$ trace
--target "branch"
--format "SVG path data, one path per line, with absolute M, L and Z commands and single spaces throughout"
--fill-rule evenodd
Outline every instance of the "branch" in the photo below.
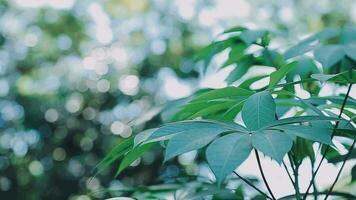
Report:
M 270 197 L 261 190 L 254 185 L 249 181 L 238 174 L 238 173 L 234 171 L 232 172 L 247 184 L 253 188 L 257 191 L 262 195 L 266 197 L 268 199 L 273 199 Z
M 256 157 L 259 169 L 263 180 L 266 186 L 269 193 L 272 197 L 273 200 L 277 200 L 276 199 L 273 194 L 271 189 L 270 188 L 268 183 L 265 177 L 264 173 L 262 169 L 262 164 L 261 166 L 260 158 L 256 149 L 254 149 L 254 150 Z
M 319 163 L 316 170 L 315 171 L 313 175 L 312 173 L 312 178 L 303 197 L 303 200 L 305 200 L 313 183 L 314 183 L 314 180 L 320 168 L 322 163 L 324 160 L 326 155 L 329 150 L 330 146 L 327 146 L 323 154 L 322 158 Z M 342 114 L 346 104 L 348 98 L 353 84 L 350 84 L 348 88 L 348 90 L 342 104 L 338 118 L 341 118 Z M 337 121 L 334 126 L 331 138 L 332 140 L 335 134 L 335 130 L 338 128 L 339 122 L 339 121 Z

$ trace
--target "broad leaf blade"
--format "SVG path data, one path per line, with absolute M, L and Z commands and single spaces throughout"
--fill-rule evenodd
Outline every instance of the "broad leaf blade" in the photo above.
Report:
M 285 154 L 292 148 L 293 142 L 292 138 L 290 137 L 286 134 L 282 132 L 275 130 L 264 130 L 266 131 L 256 132 L 252 134 L 252 143 L 253 147 L 262 152 L 266 155 L 277 161 L 279 163 L 281 163 Z
M 216 177 L 218 184 L 220 184 L 225 178 L 230 173 L 235 169 L 247 158 L 250 153 L 252 149 L 251 141 L 251 137 L 247 134 L 241 134 L 233 133 L 222 137 L 216 140 L 209 145 L 206 151 L 206 157 L 209 164 Z
M 166 161 L 178 155 L 194 150 L 198 149 L 203 147 L 209 143 L 218 135 L 223 132 L 219 129 L 202 128 L 200 129 L 192 130 L 188 130 L 182 133 L 176 135 L 172 137 L 168 143 L 165 154 L 165 161 Z
M 295 125 L 285 125 L 281 126 L 276 126 L 275 128 L 282 130 L 286 133 L 301 137 L 306 139 L 318 142 L 329 145 L 331 144 L 331 139 L 332 129 L 328 128 L 313 127 L 309 126 Z
M 272 96 L 269 92 L 265 91 L 263 91 L 255 94 L 249 97 L 246 101 L 243 107 L 242 112 L 242 118 L 244 122 L 248 129 L 253 131 L 261 128 L 274 121 L 275 121 L 276 106 L 274 100 Z
M 203 121 L 193 120 L 191 121 L 185 121 L 173 123 L 168 124 L 162 127 L 155 131 L 147 138 L 146 143 L 150 142 L 166 140 L 169 139 L 174 136 L 174 135 L 183 133 L 189 131 L 195 131 L 199 132 L 199 130 L 204 129 L 210 129 L 216 131 L 221 131 L 227 129 L 223 125 L 215 123 L 208 121 Z
M 319 48 L 315 49 L 314 54 L 315 59 L 321 63 L 323 67 L 324 67 L 327 69 L 329 68 L 340 61 L 344 56 L 345 54 L 341 46 L 337 45 L 330 45 L 326 46 L 318 47 Z

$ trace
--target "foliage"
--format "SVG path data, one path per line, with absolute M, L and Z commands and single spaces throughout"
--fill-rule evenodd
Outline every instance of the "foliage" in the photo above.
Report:
M 265 183 L 269 192 L 265 197 L 275 199 L 264 176 L 257 150 L 279 163 L 285 165 L 285 160 L 289 160 L 295 176 L 291 180 L 295 188 L 295 199 L 304 199 L 308 194 L 302 195 L 299 190 L 298 175 L 298 169 L 305 158 L 309 158 L 316 165 L 322 164 L 324 157 L 332 163 L 333 158 L 332 154 L 338 154 L 334 145 L 335 141 L 341 142 L 348 147 L 348 153 L 342 158 L 338 157 L 341 162 L 346 163 L 354 148 L 355 140 L 355 129 L 353 121 L 355 117 L 355 104 L 350 94 L 351 88 L 356 79 L 355 69 L 356 59 L 353 48 L 356 43 L 356 29 L 350 28 L 334 28 L 326 29 L 303 40 L 283 53 L 278 49 L 271 49 L 270 44 L 273 39 L 266 30 L 251 30 L 241 27 L 236 27 L 223 32 L 221 37 L 205 48 L 197 55 L 196 62 L 204 61 L 205 70 L 216 55 L 224 51 L 228 51 L 228 58 L 221 68 L 232 65 L 236 66 L 225 80 L 230 84 L 224 88 L 203 91 L 192 97 L 188 103 L 181 105 L 179 110 L 172 119 L 174 122 L 165 124 L 153 131 L 139 133 L 134 138 L 140 142 L 129 148 L 124 148 L 119 152 L 111 151 L 105 159 L 119 155 L 124 157 L 120 164 L 119 172 L 128 166 L 128 158 L 132 162 L 142 154 L 142 150 L 153 144 L 162 144 L 165 148 L 165 162 L 181 154 L 206 147 L 205 156 L 212 171 L 215 175 L 217 184 L 221 188 L 227 176 L 246 160 L 250 153 L 254 150 Z M 348 89 L 346 95 L 334 96 L 320 96 L 320 91 L 323 86 L 330 83 L 337 85 L 346 85 Z M 247 72 L 257 66 L 265 66 L 275 69 L 272 73 L 262 76 L 247 76 Z M 311 96 L 305 99 L 299 98 L 295 85 L 301 85 Z M 314 157 L 318 152 L 311 146 L 315 143 L 320 145 L 323 157 L 319 164 Z M 314 195 L 324 195 L 325 199 L 330 195 L 339 195 L 332 192 L 333 186 L 323 194 L 315 191 Z M 269 80 L 268 83 L 258 85 L 257 89 L 252 87 L 256 82 L 264 79 Z M 311 184 L 315 184 L 314 178 L 318 171 L 318 167 L 314 172 Z M 252 52 L 248 49 L 253 47 L 258 50 Z M 312 52 L 314 57 L 310 57 L 308 52 Z M 324 100 L 330 99 L 332 103 Z M 352 176 L 354 181 L 354 168 Z M 241 121 L 236 117 L 241 116 Z M 321 68 L 315 67 L 320 64 Z

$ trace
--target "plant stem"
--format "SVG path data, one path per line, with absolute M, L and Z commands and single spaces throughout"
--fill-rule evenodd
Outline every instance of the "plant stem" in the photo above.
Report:
M 295 181 L 295 185 L 296 199 L 298 200 L 302 199 L 301 198 L 299 187 L 299 164 L 297 164 L 295 170 L 294 175 L 295 179 L 294 177 Z
M 312 173 L 312 178 L 303 197 L 303 200 L 305 200 L 311 187 L 314 182 L 315 177 L 319 170 L 323 161 L 324 161 L 326 155 L 330 147 L 331 146 L 327 146 L 322 156 L 322 158 L 318 165 L 316 170 L 315 171 L 313 175 Z M 351 83 L 348 88 L 348 90 L 342 104 L 338 118 L 341 118 L 342 114 L 348 98 L 353 84 Z M 331 138 L 332 140 L 335 134 L 335 130 L 338 128 L 339 122 L 339 121 L 337 121 L 334 126 Z
M 282 161 L 282 163 L 286 172 L 287 172 L 287 174 L 290 180 L 294 187 L 295 183 L 296 182 L 294 182 L 290 173 L 284 161 Z
M 318 190 L 315 183 L 315 179 L 313 182 L 313 192 L 314 200 L 317 200 L 318 196 L 317 197 Z M 311 174 L 315 173 L 314 172 L 314 164 L 311 160 Z
M 276 199 L 273 194 L 271 189 L 270 188 L 268 183 L 265 177 L 262 167 L 260 160 L 260 158 L 256 149 L 254 149 L 254 150 L 256 157 L 259 169 L 263 180 L 267 188 L 267 189 L 273 200 L 277 200 Z
M 247 184 L 253 188 L 257 191 L 262 195 L 266 197 L 268 199 L 273 199 L 270 197 L 261 190 L 254 185 L 249 181 L 238 174 L 238 173 L 234 171 L 232 172 Z
M 342 192 L 332 192 L 331 191 L 330 196 L 335 196 L 344 197 L 346 199 L 356 199 L 356 195 L 355 197 L 354 195 Z M 280 198 L 279 200 L 295 199 L 294 196 L 295 198 L 295 194 L 291 195 L 290 195 Z M 317 195 L 324 195 L 327 193 L 325 192 L 318 192 Z M 312 194 L 307 194 L 310 195 Z M 303 196 L 303 193 L 302 194 Z
M 325 200 L 326 200 L 331 193 L 340 176 L 341 173 L 348 159 L 352 152 L 356 142 L 356 139 L 354 139 L 352 144 L 347 154 L 344 158 L 341 168 L 340 168 L 336 177 L 331 187 L 328 191 L 324 199 Z

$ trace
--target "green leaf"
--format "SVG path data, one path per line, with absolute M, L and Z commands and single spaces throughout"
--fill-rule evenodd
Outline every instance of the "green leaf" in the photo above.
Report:
M 284 54 L 285 59 L 288 59 L 293 58 L 297 56 L 302 55 L 314 49 L 315 47 L 315 45 L 312 45 L 308 43 L 300 43 L 288 49 Z
M 152 135 L 152 133 L 156 131 L 157 130 L 159 129 L 156 128 L 152 128 L 154 129 L 148 129 L 141 132 L 137 134 L 134 138 L 134 147 L 135 147 L 144 142 Z
M 356 70 L 350 70 L 352 71 L 347 71 L 336 74 L 312 74 L 311 77 L 315 79 L 323 82 L 330 81 L 337 83 L 356 83 Z
M 238 26 L 236 27 L 235 27 L 228 29 L 223 32 L 224 34 L 228 33 L 239 32 L 247 30 L 245 27 Z
M 118 170 L 115 176 L 117 176 L 125 169 L 129 166 L 137 159 L 150 149 L 154 144 L 155 143 L 150 143 L 148 144 L 144 144 L 133 149 L 126 154 L 124 158 L 121 162 Z
M 325 28 L 325 29 L 315 34 L 314 37 L 321 41 L 330 39 L 331 38 L 338 36 L 340 33 L 341 32 L 339 28 Z
M 296 66 L 296 62 L 291 62 L 293 63 L 290 63 L 281 67 L 281 68 L 276 71 L 272 72 L 270 76 L 270 80 L 268 88 L 272 88 L 279 83 L 279 81 L 283 79 L 287 74 L 290 70 L 291 70 Z
M 326 46 L 318 47 L 314 52 L 315 59 L 321 63 L 323 67 L 327 68 L 327 69 L 339 62 L 343 58 L 345 54 L 343 49 L 342 46 L 338 45 L 330 45 Z
M 351 182 L 352 182 L 356 181 L 356 165 L 354 165 L 351 171 Z
M 242 112 L 242 118 L 247 128 L 252 131 L 257 130 L 261 128 L 274 121 L 275 121 L 276 106 L 274 100 L 272 96 L 269 92 L 265 91 L 263 91 L 255 94 L 249 97 L 246 101 L 243 107 Z
M 283 130 L 285 133 L 290 134 L 304 138 L 310 140 L 330 145 L 331 143 L 331 139 L 332 129 L 326 128 L 314 127 L 298 125 L 285 125 L 281 126 L 277 126 L 275 127 L 276 129 Z
M 253 147 L 262 152 L 266 155 L 277 161 L 279 163 L 281 163 L 285 154 L 291 149 L 293 144 L 293 140 L 291 137 L 284 133 L 276 130 L 263 130 L 265 131 L 261 131 L 253 133 L 252 134 L 252 143 Z
M 263 127 L 260 129 L 264 129 L 272 127 L 277 126 L 288 124 L 292 124 L 305 122 L 318 121 L 340 121 L 341 119 L 335 117 L 319 116 L 298 116 L 296 117 L 292 117 L 288 118 L 280 119 L 276 121 L 270 122 L 272 123 L 267 124 Z
M 240 59 L 244 56 L 245 52 L 245 50 L 247 47 L 245 44 L 241 43 L 238 44 L 233 46 L 232 45 L 230 52 L 229 51 L 229 56 L 228 58 L 222 66 L 223 67 L 230 66 L 228 65 L 234 64 L 240 61 Z
M 176 135 L 171 138 L 168 143 L 165 154 L 165 161 L 166 161 L 178 155 L 194 150 L 198 149 L 203 147 L 212 141 L 215 137 L 223 132 L 221 129 L 201 128 L 199 129 L 191 129 Z
M 174 119 L 193 119 L 197 117 L 205 117 L 209 118 L 214 117 L 214 119 L 231 120 L 234 118 L 241 109 L 241 107 L 237 106 L 233 106 L 241 103 L 255 92 L 249 90 L 236 87 L 226 87 L 226 88 L 210 90 L 210 91 L 203 93 L 191 101 L 187 104 L 175 115 Z M 233 107 L 235 109 L 229 109 Z
M 225 178 L 225 177 L 238 167 L 248 156 L 252 149 L 251 138 L 248 134 L 244 134 L 232 133 L 217 139 L 209 145 L 206 151 L 206 157 L 209 164 L 216 177 L 218 184 L 222 184 L 221 183 Z
M 295 160 L 296 161 L 300 163 L 307 157 L 309 157 L 313 163 L 315 160 L 315 153 L 313 147 L 313 142 L 307 140 L 299 137 L 297 137 L 294 143 L 291 152 L 292 150 L 293 157 Z
M 344 50 L 347 56 L 352 59 L 356 61 L 356 44 L 354 43 L 352 44 L 350 44 L 344 47 Z
M 253 94 L 254 93 L 253 91 L 237 87 L 229 86 L 231 87 L 227 87 L 219 89 L 215 89 L 204 93 L 199 96 L 193 100 L 192 99 L 191 103 L 202 102 L 211 101 L 215 101 L 219 99 L 232 97 L 235 96 L 249 96 Z
M 243 31 L 240 35 L 241 40 L 242 40 L 248 45 L 249 45 L 257 41 L 257 39 L 262 38 L 267 32 L 268 31 L 260 30 L 245 30 L 247 31 Z
M 157 130 L 155 131 L 147 138 L 146 143 L 151 142 L 165 140 L 169 139 L 172 137 L 177 134 L 181 134 L 187 132 L 198 132 L 202 129 L 210 129 L 213 131 L 222 131 L 226 129 L 227 128 L 219 124 L 208 121 L 197 120 L 193 120 L 191 121 L 184 121 L 172 123 L 163 126 Z
M 98 169 L 97 173 L 98 173 L 107 167 L 122 156 L 126 153 L 132 148 L 134 143 L 133 138 L 130 138 L 123 141 L 117 145 L 105 156 L 103 160 L 99 162 L 95 168 L 96 169 Z
M 229 84 L 231 84 L 238 80 L 244 75 L 245 75 L 248 70 L 253 64 L 253 56 L 245 56 L 240 60 L 235 63 L 237 64 L 236 67 L 234 69 L 228 76 L 225 80 Z
M 356 29 L 352 27 L 344 27 L 340 32 L 339 30 L 340 34 L 340 43 L 347 44 L 348 44 L 352 43 L 356 41 Z
M 240 88 L 244 88 L 249 89 L 251 85 L 255 82 L 267 77 L 269 76 L 267 75 L 259 75 L 261 76 L 256 76 L 248 79 L 243 82 L 240 84 L 239 85 Z

